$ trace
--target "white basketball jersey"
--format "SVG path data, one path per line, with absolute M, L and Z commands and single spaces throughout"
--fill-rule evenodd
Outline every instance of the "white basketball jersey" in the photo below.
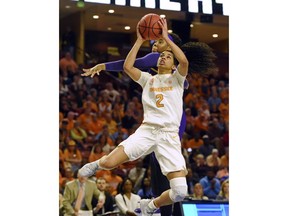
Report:
M 186 77 L 180 75 L 177 70 L 172 74 L 158 74 L 153 76 L 146 72 L 141 72 L 141 77 L 137 82 L 142 86 L 143 90 L 142 97 L 142 101 L 144 112 L 144 118 L 143 123 L 155 124 L 164 127 L 168 127 L 172 129 L 178 130 L 180 125 L 181 120 L 183 111 L 183 92 L 184 90 L 183 85 Z

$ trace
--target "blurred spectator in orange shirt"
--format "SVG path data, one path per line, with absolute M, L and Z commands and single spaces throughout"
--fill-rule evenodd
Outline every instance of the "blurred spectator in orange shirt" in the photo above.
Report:
M 117 188 L 119 184 L 123 181 L 122 176 L 121 178 L 118 174 L 117 176 L 117 168 L 111 170 L 111 174 L 110 176 L 106 176 L 105 178 L 107 181 L 107 182 L 111 187 L 110 186 L 110 191 L 111 195 L 115 195 L 114 196 L 118 193 Z
M 194 136 L 195 137 L 189 140 L 188 141 L 186 144 L 185 148 L 187 149 L 190 148 L 194 150 L 196 149 L 200 149 L 198 148 L 203 145 L 204 142 L 203 141 L 200 137 L 200 134 L 199 133 L 195 133 Z
M 86 100 L 83 103 L 83 109 L 90 108 L 90 112 L 97 112 L 99 111 L 98 106 L 96 102 L 93 98 L 92 95 L 91 96 L 90 94 L 86 96 Z
M 229 147 L 226 147 L 225 150 L 225 154 L 221 156 L 220 161 L 220 165 L 222 166 L 229 167 Z
M 69 113 L 68 111 L 67 118 L 67 122 L 68 122 L 67 126 L 67 130 L 70 131 L 74 126 L 75 119 L 75 115 L 74 112 L 70 111 Z
M 82 157 L 81 153 L 76 145 L 76 143 L 74 140 L 70 140 L 68 144 L 68 146 L 64 151 L 64 164 L 65 170 L 67 167 L 71 167 L 73 173 L 81 167 Z
M 222 101 L 223 100 L 226 98 L 229 98 L 229 88 L 228 87 L 224 87 L 220 93 L 220 97 Z
M 72 75 L 76 73 L 78 69 L 78 65 L 74 60 L 72 57 L 71 53 L 70 52 L 66 52 L 64 56 L 64 57 L 61 58 L 59 64 L 61 72 L 62 71 L 69 74 L 73 74 Z
M 220 113 L 223 117 L 223 110 L 227 110 L 228 112 L 229 108 L 229 103 L 228 98 L 224 98 L 219 106 L 219 108 L 218 108 L 220 112 Z
M 108 130 L 110 135 L 114 134 L 117 130 L 117 124 L 115 120 L 113 120 L 112 115 L 110 112 L 107 112 L 105 115 L 105 125 L 109 126 L 108 127 Z
M 92 121 L 87 125 L 87 129 L 88 133 L 93 134 L 91 135 L 96 135 L 101 132 L 104 125 L 103 121 L 101 121 L 98 119 L 98 115 L 97 113 L 93 113 L 91 114 L 92 118 Z
M 89 156 L 89 157 L 88 161 L 91 162 L 95 161 L 99 159 L 103 156 L 107 154 L 108 153 L 103 152 L 102 148 L 100 144 L 101 143 L 96 143 L 93 147 Z
M 209 122 L 207 118 L 206 120 L 205 114 L 202 112 L 200 112 L 198 116 L 195 119 L 195 127 L 194 125 L 195 132 L 197 132 L 201 134 L 199 135 L 205 134 L 207 132 L 208 128 L 208 124 Z
M 189 85 L 189 90 L 188 94 L 184 97 L 184 103 L 186 104 L 190 104 L 188 103 L 192 102 L 194 103 L 199 96 L 199 93 L 198 93 L 196 88 L 192 86 L 190 87 Z
M 77 119 L 77 120 L 79 123 L 80 127 L 87 131 L 89 130 L 89 128 L 88 130 L 89 126 L 92 122 L 92 114 L 91 110 L 92 112 L 91 108 L 86 107 L 84 111 L 85 112 L 81 114 Z
M 117 123 L 121 123 L 121 120 L 124 116 L 124 106 L 123 108 L 122 104 L 116 103 L 113 104 L 112 113 L 112 117 Z

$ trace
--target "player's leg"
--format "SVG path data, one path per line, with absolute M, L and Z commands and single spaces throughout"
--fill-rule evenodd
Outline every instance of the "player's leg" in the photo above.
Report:
M 106 156 L 104 156 L 98 160 L 87 164 L 82 167 L 79 171 L 80 175 L 88 177 L 93 175 L 98 169 L 103 169 L 107 170 L 112 169 L 120 165 L 125 162 L 135 160 L 139 158 L 145 154 L 148 154 L 152 152 L 155 138 L 153 134 L 151 134 L 151 130 L 145 126 L 140 126 L 135 132 L 135 133 L 131 135 L 126 139 L 119 144 L 113 151 Z
M 176 202 L 179 202 L 183 200 L 187 194 L 186 172 L 186 171 L 182 170 L 170 173 L 167 174 L 167 178 L 169 179 L 170 187 L 172 189 L 169 189 L 165 191 L 159 196 L 152 200 L 146 199 L 140 201 L 140 205 L 142 216 L 147 216 L 153 214 L 156 210 L 158 208 L 162 208 L 160 207 L 170 205 Z
M 109 170 L 114 168 L 129 160 L 129 159 L 127 155 L 124 150 L 124 146 L 120 145 L 113 150 L 113 151 L 107 155 L 105 155 L 98 160 L 85 164 L 79 171 L 79 175 L 82 176 L 89 177 L 91 176 L 99 169 Z
M 166 176 L 162 174 L 158 161 L 156 158 L 155 153 L 151 153 L 150 156 L 151 177 L 151 183 L 153 192 L 157 197 L 161 195 L 166 190 L 170 189 L 170 185 L 168 180 Z M 179 128 L 179 136 L 180 140 L 181 140 L 185 130 L 186 124 L 186 115 L 184 111 L 183 110 L 181 121 Z M 172 215 L 173 204 L 170 205 L 160 206 L 160 211 L 162 215 Z
M 166 176 L 163 175 L 159 165 L 158 161 L 155 156 L 155 154 L 154 152 L 150 154 L 150 158 L 151 176 L 151 184 L 153 193 L 156 197 L 160 196 L 163 192 L 170 189 L 170 185 L 168 180 Z M 167 205 L 165 206 L 161 206 L 160 209 L 161 215 L 172 215 L 172 209 L 173 205 Z

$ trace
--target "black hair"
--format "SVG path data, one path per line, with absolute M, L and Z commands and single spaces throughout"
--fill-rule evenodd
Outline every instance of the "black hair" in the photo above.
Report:
M 128 177 L 126 177 L 122 182 L 118 184 L 117 188 L 117 192 L 123 195 L 125 193 L 124 190 L 124 186 L 127 181 L 130 181 L 132 184 L 132 191 L 130 192 L 134 193 L 133 189 L 134 185 L 133 181 Z
M 172 41 L 179 47 L 183 46 L 182 45 L 182 41 L 180 37 L 178 37 L 180 36 L 174 33 L 170 33 L 168 34 L 172 37 Z
M 181 46 L 182 51 L 185 53 L 186 57 L 189 62 L 189 73 L 198 73 L 202 75 L 206 76 L 218 70 L 218 69 L 214 61 L 215 61 L 217 57 L 214 53 L 212 48 L 207 45 L 206 43 L 200 42 L 188 42 Z

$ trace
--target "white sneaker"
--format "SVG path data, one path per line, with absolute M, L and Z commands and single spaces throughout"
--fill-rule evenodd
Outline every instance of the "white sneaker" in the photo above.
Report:
M 88 163 L 84 165 L 80 170 L 79 168 L 78 174 L 83 177 L 89 177 L 93 175 L 97 170 L 98 166 L 95 160 L 94 162 Z
M 153 215 L 153 213 L 158 209 L 152 209 L 148 207 L 148 205 L 151 201 L 153 199 L 144 199 L 140 200 L 140 207 L 142 215 L 143 216 L 149 216 Z

